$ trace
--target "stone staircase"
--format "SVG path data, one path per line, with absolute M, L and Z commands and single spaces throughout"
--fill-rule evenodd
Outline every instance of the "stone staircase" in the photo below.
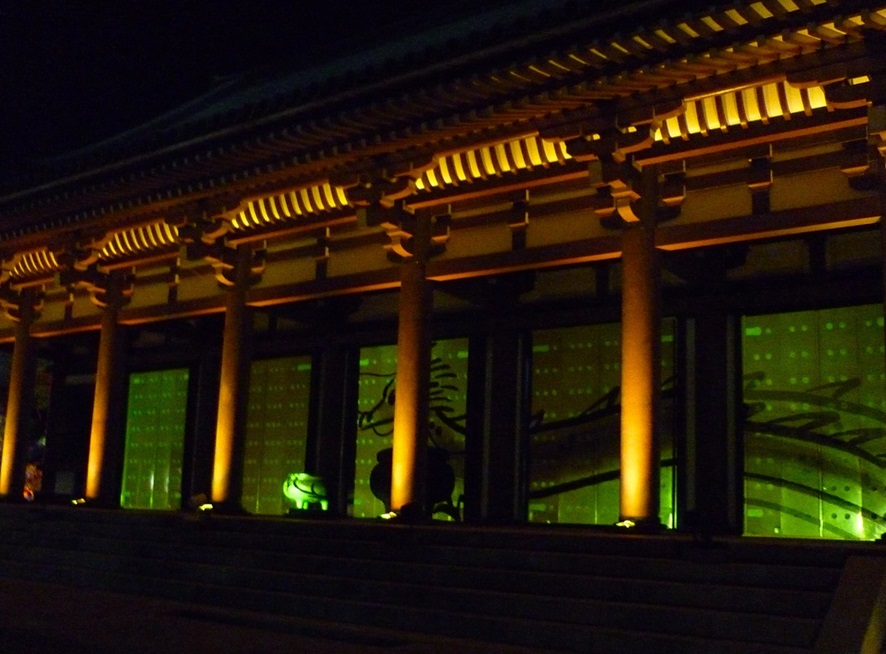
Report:
M 109 511 L 77 507 L 0 505 L 0 576 L 174 599 L 200 605 L 553 650 L 607 654 L 660 653 L 775 654 L 877 652 L 883 644 L 876 617 L 886 606 L 886 548 L 882 544 L 740 539 L 700 542 L 679 534 L 643 535 L 587 528 L 475 527 L 446 523 L 414 526 L 370 521 L 305 520 Z

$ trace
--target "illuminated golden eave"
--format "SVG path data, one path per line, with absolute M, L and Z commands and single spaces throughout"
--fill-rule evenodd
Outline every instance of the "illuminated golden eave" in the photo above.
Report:
M 6 268 L 10 278 L 13 282 L 44 277 L 53 275 L 59 268 L 58 262 L 53 252 L 45 248 L 20 254 L 11 260 Z
M 239 212 L 232 222 L 233 231 L 251 230 L 308 216 L 326 213 L 348 207 L 348 201 L 343 188 L 333 186 L 327 181 L 283 193 L 250 201 L 243 210 Z
M 543 140 L 536 135 L 530 135 L 520 138 L 487 145 L 478 148 L 445 154 L 437 158 L 435 166 L 425 171 L 416 182 L 416 188 L 421 191 L 450 187 L 501 176 L 505 174 L 531 170 L 540 167 L 547 168 L 553 165 L 561 165 L 571 157 L 566 150 L 565 144 Z
M 667 143 L 676 139 L 686 140 L 695 135 L 707 136 L 711 132 L 728 131 L 732 128 L 744 128 L 753 123 L 767 123 L 776 119 L 790 120 L 792 115 L 811 115 L 813 111 L 827 109 L 827 99 L 823 88 L 816 85 L 800 88 L 795 87 L 783 79 L 779 79 L 719 92 L 685 100 L 682 111 L 677 115 L 664 120 L 655 132 L 654 141 Z
M 426 168 L 415 181 L 415 188 L 419 192 L 446 188 L 530 170 L 563 164 L 571 158 L 563 144 L 543 140 L 536 135 L 528 135 L 513 139 L 490 143 L 474 148 L 442 154 L 435 158 L 434 165 Z M 257 230 L 335 211 L 350 208 L 345 188 L 323 181 L 294 189 L 288 192 L 250 200 L 231 222 L 233 232 Z
M 122 231 L 113 234 L 99 254 L 99 262 L 107 262 L 142 255 L 153 252 L 169 249 L 178 245 L 178 228 L 167 224 L 164 220 Z

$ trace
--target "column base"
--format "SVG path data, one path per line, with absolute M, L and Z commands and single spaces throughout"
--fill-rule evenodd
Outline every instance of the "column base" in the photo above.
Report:
M 207 516 L 211 515 L 234 516 L 244 516 L 251 515 L 239 503 L 230 501 L 220 502 L 214 502 L 210 501 L 193 507 L 198 514 Z
M 339 517 L 331 511 L 318 508 L 308 508 L 304 509 L 294 508 L 289 508 L 287 511 L 286 516 L 292 518 L 315 520 L 333 519 Z
M 623 518 L 615 524 L 615 527 L 626 532 L 634 533 L 651 534 L 661 533 L 668 530 L 668 527 L 655 518 Z
M 431 522 L 426 511 L 416 504 L 406 504 L 398 510 L 392 510 L 378 517 L 382 520 L 400 523 L 411 524 Z
M 69 505 L 76 507 L 85 507 L 93 509 L 108 509 L 119 510 L 122 508 L 119 502 L 113 502 L 100 498 L 91 498 L 78 497 L 70 500 Z

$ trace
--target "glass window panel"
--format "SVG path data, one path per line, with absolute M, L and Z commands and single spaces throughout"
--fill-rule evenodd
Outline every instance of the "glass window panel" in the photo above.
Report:
M 130 374 L 129 383 L 121 506 L 136 509 L 176 510 L 181 508 L 182 465 L 188 392 L 188 369 L 169 370 L 137 373 Z
M 744 317 L 742 334 L 745 420 L 744 424 L 745 510 L 745 533 L 749 535 L 845 539 L 874 539 L 886 531 L 886 413 L 883 314 L 881 304 L 833 309 Z
M 253 361 L 251 370 L 244 455 L 242 505 L 245 510 L 255 514 L 283 515 L 290 507 L 283 495 L 283 482 L 290 473 L 304 471 L 311 381 L 311 356 L 299 356 Z
M 616 323 L 533 331 L 531 443 L 529 457 L 529 521 L 546 523 L 615 524 L 619 518 L 619 476 L 621 327 Z M 661 520 L 672 527 L 674 523 L 674 483 L 672 411 L 674 355 L 674 320 L 665 320 L 662 331 L 662 365 L 663 395 L 661 422 L 662 426 Z

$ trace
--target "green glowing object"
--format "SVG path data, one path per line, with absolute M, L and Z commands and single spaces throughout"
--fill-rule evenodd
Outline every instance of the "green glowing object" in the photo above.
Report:
M 319 508 L 324 511 L 328 510 L 328 501 L 327 492 L 322 477 L 304 472 L 295 472 L 289 474 L 283 483 L 283 494 L 295 509 L 306 510 Z

